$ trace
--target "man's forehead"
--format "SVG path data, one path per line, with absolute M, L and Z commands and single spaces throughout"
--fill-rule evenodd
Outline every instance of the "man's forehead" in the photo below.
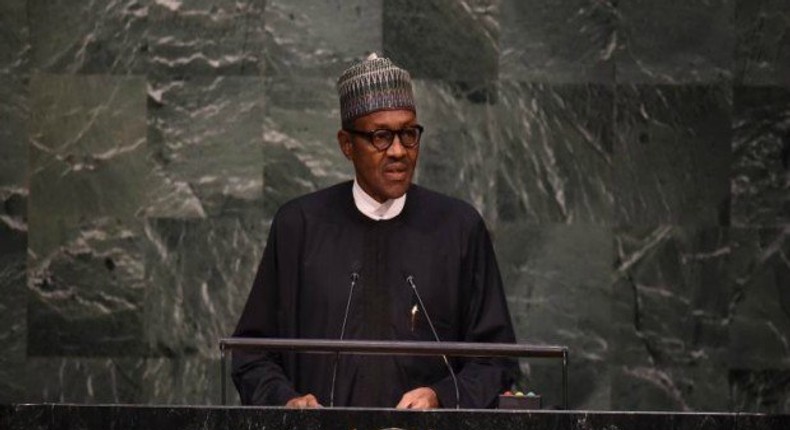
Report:
M 417 117 L 415 112 L 410 110 L 380 110 L 361 117 L 353 122 L 358 126 L 363 126 L 366 128 L 399 128 L 416 123 Z

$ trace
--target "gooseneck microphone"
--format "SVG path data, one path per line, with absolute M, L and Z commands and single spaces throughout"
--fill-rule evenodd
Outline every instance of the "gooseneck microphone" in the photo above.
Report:
M 440 339 L 427 310 L 422 300 L 412 275 L 407 275 L 406 280 L 414 292 L 420 307 L 425 315 L 425 318 L 434 337 L 437 343 L 441 343 Z M 451 377 L 454 385 L 456 401 L 456 409 L 460 409 L 460 400 L 459 387 L 456 375 L 446 355 L 442 353 L 442 357 Z
M 359 275 L 355 269 L 351 274 L 351 280 L 343 319 L 341 329 L 339 340 L 344 340 L 345 332 L 354 290 L 357 281 L 359 277 Z M 333 370 L 331 383 L 330 400 L 330 407 L 334 407 L 334 398 L 338 365 L 339 353 L 336 353 L 333 365 Z

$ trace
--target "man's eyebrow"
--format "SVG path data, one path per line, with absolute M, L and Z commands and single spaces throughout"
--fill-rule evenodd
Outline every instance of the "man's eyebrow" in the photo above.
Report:
M 408 121 L 402 124 L 396 128 L 394 127 L 390 127 L 386 124 L 376 123 L 370 126 L 372 130 L 385 129 L 389 130 L 400 129 L 408 127 L 412 127 L 418 124 L 415 119 L 415 121 Z

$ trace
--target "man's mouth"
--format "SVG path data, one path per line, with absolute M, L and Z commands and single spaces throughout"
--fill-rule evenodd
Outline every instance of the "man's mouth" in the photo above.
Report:
M 385 178 L 395 181 L 401 181 L 405 180 L 408 176 L 409 170 L 407 165 L 401 164 L 387 166 L 384 170 L 384 174 Z

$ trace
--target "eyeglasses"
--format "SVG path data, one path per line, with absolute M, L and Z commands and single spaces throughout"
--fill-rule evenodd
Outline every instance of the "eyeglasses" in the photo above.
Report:
M 396 133 L 401 143 L 405 148 L 414 148 L 418 146 L 420 142 L 420 138 L 425 128 L 421 124 L 396 130 L 380 129 L 369 131 L 363 131 L 347 128 L 343 129 L 350 133 L 362 136 L 372 144 L 378 151 L 385 151 L 393 144 Z

